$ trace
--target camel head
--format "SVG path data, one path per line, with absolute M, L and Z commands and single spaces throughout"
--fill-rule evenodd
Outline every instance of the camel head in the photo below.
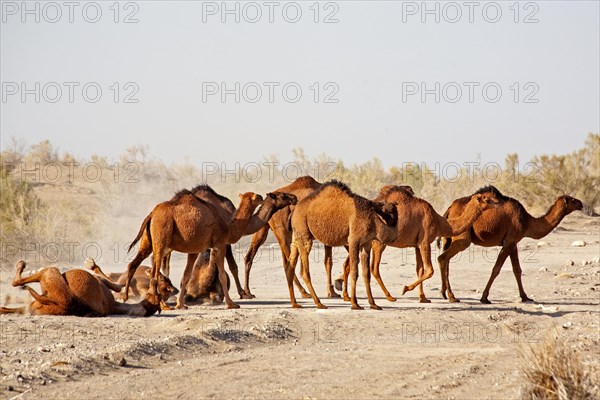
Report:
M 373 202 L 375 211 L 377 215 L 381 218 L 386 225 L 390 227 L 396 227 L 398 219 L 397 205 L 396 203 L 380 202 Z
M 280 209 L 288 206 L 297 204 L 297 198 L 294 194 L 290 194 L 282 192 L 271 192 L 266 195 L 265 203 L 268 201 L 274 203 L 275 208 Z
M 247 202 L 250 206 L 253 210 L 254 209 L 260 205 L 263 201 L 263 199 L 261 195 L 251 192 L 248 192 L 244 193 L 240 193 L 239 196 L 240 200 L 240 204 Z
M 161 309 L 160 304 L 160 299 L 159 295 L 153 294 L 149 290 L 146 294 L 144 300 L 140 303 L 143 307 L 145 311 L 144 316 L 150 316 L 156 313 L 156 312 L 160 313 Z M 153 282 L 151 281 L 151 287 Z
M 556 200 L 556 204 L 564 210 L 565 215 L 569 214 L 574 211 L 578 210 L 582 210 L 584 204 L 578 199 L 567 195 L 563 195 Z
M 414 196 L 414 192 L 411 186 L 407 185 L 386 185 L 381 188 L 379 194 L 380 197 L 386 197 L 391 194 L 395 192 L 398 193 L 412 197 Z
M 166 276 L 159 272 L 158 287 L 158 293 L 161 299 L 165 301 L 170 298 L 170 297 L 179 293 L 179 290 L 173 286 L 171 280 Z M 151 269 L 147 269 L 145 273 L 151 278 Z

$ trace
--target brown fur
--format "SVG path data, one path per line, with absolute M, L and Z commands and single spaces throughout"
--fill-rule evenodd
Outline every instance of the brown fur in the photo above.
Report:
M 503 202 L 498 207 L 485 210 L 475 221 L 470 229 L 459 235 L 451 236 L 445 235 L 443 252 L 438 258 L 442 279 L 442 295 L 446 299 L 446 291 L 450 301 L 458 301 L 452 292 L 449 280 L 449 262 L 452 257 L 467 248 L 472 243 L 483 247 L 502 246 L 491 275 L 479 301 L 485 304 L 489 304 L 488 296 L 492 283 L 501 270 L 506 258 L 510 256 L 512 266 L 522 301 L 532 301 L 526 294 L 523 287 L 521 278 L 522 272 L 519 261 L 517 246 L 518 242 L 525 237 L 539 239 L 545 236 L 555 228 L 565 216 L 576 210 L 581 210 L 583 206 L 580 200 L 567 196 L 559 196 L 545 215 L 537 218 L 530 215 L 525 209 L 521 203 L 514 199 L 504 196 L 494 186 L 479 189 L 478 193 L 489 192 L 493 193 Z M 456 199 L 444 214 L 445 218 L 453 218 L 462 213 L 469 198 Z
M 268 222 L 268 226 L 264 226 L 253 235 L 251 244 L 244 259 L 245 263 L 245 278 L 244 291 L 247 296 L 251 298 L 255 297 L 251 292 L 249 286 L 249 277 L 253 262 L 259 248 L 266 240 L 270 228 L 278 241 L 282 257 L 283 268 L 285 269 L 289 259 L 291 251 L 292 236 L 291 219 L 293 212 L 294 206 L 288 206 L 276 212 Z M 304 176 L 298 178 L 288 185 L 281 187 L 276 191 L 295 195 L 298 201 L 300 201 L 313 192 L 321 187 L 321 183 L 309 176 Z M 327 274 L 330 278 L 332 265 L 331 248 L 326 248 L 325 261 L 325 267 L 328 272 Z M 304 298 L 309 298 L 310 294 L 302 286 L 297 276 L 294 274 L 294 283 Z M 330 279 L 328 282 L 328 297 L 340 297 L 334 290 Z
M 470 197 L 463 213 L 449 221 L 437 213 L 430 203 L 415 196 L 410 186 L 390 186 L 383 187 L 374 201 L 394 202 L 398 213 L 397 238 L 393 242 L 385 243 L 378 241 L 373 241 L 372 248 L 371 271 L 389 301 L 397 301 L 386 288 L 381 278 L 379 270 L 382 254 L 387 246 L 399 248 L 414 247 L 416 256 L 416 268 L 418 279 L 412 285 L 404 286 L 403 294 L 419 286 L 419 298 L 421 303 L 430 303 L 423 291 L 422 282 L 432 276 L 434 272 L 431 257 L 431 244 L 437 236 L 458 235 L 468 229 L 483 210 L 496 206 L 499 200 L 489 194 L 476 194 Z M 336 285 L 344 281 L 343 295 L 345 300 L 349 300 L 347 290 L 348 259 L 346 259 L 343 278 L 336 279 Z
M 149 293 L 157 293 L 158 274 L 165 256 L 174 250 L 188 254 L 188 258 L 180 286 L 180 291 L 177 303 L 177 308 L 185 308 L 185 300 L 186 288 L 190 278 L 194 263 L 199 253 L 210 249 L 219 270 L 219 278 L 223 286 L 226 286 L 227 276 L 224 270 L 224 261 L 227 244 L 235 243 L 243 235 L 255 209 L 264 201 L 261 196 L 251 192 L 240 194 L 240 206 L 232 216 L 230 220 L 225 220 L 217 208 L 208 202 L 200 199 L 188 190 L 183 190 L 175 195 L 173 199 L 159 204 L 152 211 L 150 217 L 145 219 L 147 233 L 141 235 L 141 241 L 139 250 L 133 261 L 128 266 L 126 288 L 122 299 L 127 300 L 131 280 L 137 268 L 146 257 L 153 253 L 152 275 L 154 284 L 150 288 Z M 225 298 L 228 308 L 240 308 L 230 297 L 228 291 L 224 291 Z
M 21 275 L 26 265 L 24 261 L 19 261 L 16 266 L 16 273 L 12 286 L 23 286 L 29 283 L 39 282 L 43 294 L 41 295 L 31 288 L 26 287 L 35 300 L 28 307 L 30 313 L 34 315 L 63 315 L 86 316 L 105 316 L 113 314 L 124 314 L 136 316 L 149 316 L 160 310 L 159 300 L 157 296 L 148 293 L 142 302 L 135 304 L 126 304 L 115 301 L 111 291 L 120 291 L 122 286 L 109 281 L 102 277 L 91 274 L 85 270 L 77 269 L 67 271 L 61 274 L 57 268 L 53 267 L 44 268 L 25 279 Z M 15 308 L 8 308 L 2 307 L 0 313 L 25 313 L 27 307 Z
M 224 293 L 218 277 L 218 271 L 215 265 L 210 263 L 210 252 L 204 252 L 198 256 L 192 272 L 192 275 L 187 287 L 186 301 L 192 301 L 216 305 L 222 303 L 224 297 Z M 230 283 L 229 278 L 227 286 L 229 289 Z
M 301 261 L 301 274 L 318 308 L 326 308 L 317 297 L 311 282 L 309 269 L 308 258 L 314 238 L 318 240 L 326 246 L 348 246 L 350 257 L 350 273 L 352 280 L 351 301 L 353 309 L 361 309 L 356 300 L 356 282 L 358 274 L 358 261 L 360 257 L 369 302 L 372 309 L 381 309 L 375 303 L 371 293 L 370 282 L 369 254 L 372 240 L 376 239 L 386 242 L 395 241 L 397 234 L 396 226 L 397 214 L 395 205 L 387 203 L 376 203 L 355 194 L 343 183 L 332 180 L 307 196 L 296 205 L 292 218 L 293 238 L 292 251 L 286 270 L 286 274 L 292 307 L 301 307 L 296 303 L 292 281 L 296 261 L 299 254 Z
M 147 266 L 142 265 L 137 268 L 130 285 L 130 295 L 134 298 L 144 298 L 149 289 L 150 284 L 151 268 Z M 85 266 L 93 272 L 114 283 L 121 285 L 125 285 L 127 277 L 127 273 L 110 273 L 106 275 L 93 259 L 89 258 L 85 261 Z M 158 292 L 163 310 L 165 307 L 165 302 L 172 296 L 180 292 L 173 286 L 171 280 L 161 273 L 159 273 L 158 288 Z M 113 295 L 117 296 L 117 292 Z

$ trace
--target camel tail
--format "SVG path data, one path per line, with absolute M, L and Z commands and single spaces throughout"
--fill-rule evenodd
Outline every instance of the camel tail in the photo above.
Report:
M 26 310 L 26 307 L 11 308 L 5 307 L 0 307 L 0 314 L 25 314 Z
M 443 244 L 443 250 L 447 250 L 449 247 L 452 241 L 451 238 L 445 238 L 446 239 Z M 436 245 L 439 250 L 441 246 L 441 241 L 443 238 L 441 237 L 437 237 L 436 240 Z M 450 206 L 445 212 L 443 215 L 444 220 L 445 219 L 448 219 L 450 208 Z
M 147 231 L 149 236 L 150 236 L 150 230 L 149 230 L 151 218 L 152 218 L 152 213 L 150 213 L 144 220 L 136 237 L 132 242 L 129 247 L 128 249 L 128 253 L 130 252 L 135 245 L 141 238 L 145 230 Z

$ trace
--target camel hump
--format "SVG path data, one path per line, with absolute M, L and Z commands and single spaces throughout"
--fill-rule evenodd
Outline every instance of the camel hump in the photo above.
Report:
M 96 264 L 94 259 L 90 257 L 87 257 L 84 263 L 84 266 L 89 269 L 93 269 L 92 268 L 97 265 Z

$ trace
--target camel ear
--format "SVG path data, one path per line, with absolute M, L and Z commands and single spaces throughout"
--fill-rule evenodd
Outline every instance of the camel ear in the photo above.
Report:
M 238 195 L 240 199 L 243 198 L 243 194 L 241 193 L 238 194 Z
M 272 199 L 274 200 L 278 197 L 273 193 L 268 193 L 267 196 Z

